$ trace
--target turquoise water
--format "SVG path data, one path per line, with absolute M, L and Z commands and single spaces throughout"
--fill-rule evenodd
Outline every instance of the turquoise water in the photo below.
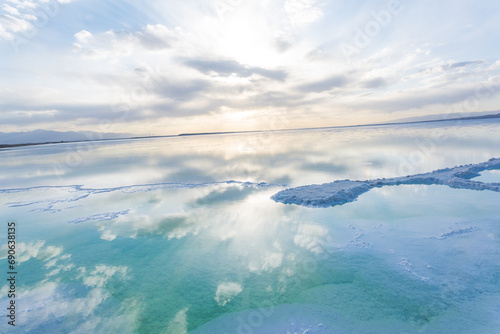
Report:
M 500 333 L 500 257 L 499 192 L 459 190 L 441 186 L 405 186 L 377 188 L 360 196 L 357 201 L 322 210 L 276 203 L 269 198 L 283 188 L 348 178 L 362 180 L 418 173 L 500 157 L 500 127 L 498 122 L 476 121 L 458 124 L 451 122 L 436 124 L 218 135 L 39 146 L 0 151 L 0 202 L 2 222 L 16 221 L 18 263 L 16 332 L 29 333 L 456 333 Z M 14 332 L 5 321 L 5 306 L 1 310 L 0 332 Z M 5 238 L 2 242 L 0 266 L 7 269 Z M 0 303 L 7 306 L 5 284 Z

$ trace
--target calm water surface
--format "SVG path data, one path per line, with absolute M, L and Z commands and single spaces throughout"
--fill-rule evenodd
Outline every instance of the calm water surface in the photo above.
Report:
M 500 122 L 471 121 L 389 126 L 179 137 L 26 147 L 0 151 L 0 214 L 6 231 L 8 220 L 17 225 L 17 333 L 435 333 L 500 333 L 500 193 L 488 191 L 457 190 L 442 186 L 402 186 L 373 189 L 354 202 L 322 210 L 276 203 L 269 198 L 283 188 L 344 179 L 369 179 L 414 174 L 457 165 L 482 162 L 500 155 Z M 5 319 L 8 285 L 2 283 L 0 332 L 14 332 Z M 476 179 L 485 182 L 499 182 L 499 171 L 487 171 Z M 2 239 L 0 266 L 7 271 L 6 238 Z

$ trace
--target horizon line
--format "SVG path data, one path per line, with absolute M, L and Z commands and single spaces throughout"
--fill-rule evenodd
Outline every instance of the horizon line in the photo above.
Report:
M 2 149 L 27 146 L 32 146 L 58 144 L 72 143 L 93 142 L 125 140 L 150 139 L 155 138 L 180 137 L 194 136 L 213 135 L 235 134 L 246 133 L 276 132 L 283 131 L 299 131 L 308 130 L 331 129 L 347 128 L 364 127 L 385 126 L 425 123 L 470 120 L 489 119 L 500 118 L 500 113 L 487 115 L 463 117 L 460 117 L 445 119 L 423 120 L 419 121 L 395 122 L 381 123 L 375 123 L 352 125 L 331 126 L 281 129 L 261 130 L 226 131 L 218 132 L 206 132 L 184 133 L 169 135 L 138 136 L 118 138 L 95 139 L 68 141 L 60 141 L 36 143 L 1 144 L 0 145 L 0 150 Z

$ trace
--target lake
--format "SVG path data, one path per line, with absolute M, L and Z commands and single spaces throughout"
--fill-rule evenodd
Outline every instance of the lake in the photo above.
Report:
M 500 122 L 496 120 L 475 120 L 381 126 L 295 130 L 58 144 L 0 150 L 0 210 L 5 232 L 9 221 L 16 224 L 16 332 L 35 333 L 492 333 L 500 332 L 500 192 L 448 188 L 441 185 L 403 185 L 372 189 L 353 202 L 326 208 L 313 208 L 275 202 L 270 197 L 285 188 L 343 180 L 369 180 L 429 172 L 438 169 L 488 161 L 500 157 Z M 14 332 L 6 321 L 9 285 L 4 281 L 2 288 L 0 333 Z M 482 172 L 479 181 L 500 183 L 500 172 L 496 170 Z M 0 266 L 8 271 L 6 238 L 1 239 Z

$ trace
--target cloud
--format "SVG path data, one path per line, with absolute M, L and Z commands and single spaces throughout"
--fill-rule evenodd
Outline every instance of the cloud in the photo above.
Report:
M 113 276 L 118 275 L 123 279 L 127 277 L 127 267 L 121 266 L 115 266 L 97 265 L 94 270 L 91 271 L 88 276 L 83 277 L 83 284 L 90 287 L 95 287 L 100 288 L 106 285 L 107 283 Z
M 129 55 L 139 50 L 158 51 L 169 49 L 178 38 L 177 36 L 178 32 L 169 29 L 160 23 L 155 25 L 147 25 L 139 31 L 134 32 L 130 32 L 122 30 L 111 30 L 95 35 L 86 30 L 82 30 L 74 35 L 75 39 L 73 46 L 73 51 L 91 58 L 101 58 L 109 56 L 122 56 Z
M 10 14 L 2 14 L 0 17 L 0 36 L 4 39 L 9 40 L 14 39 L 14 34 L 19 32 L 26 31 L 32 26 L 31 23 L 32 19 L 28 18 L 23 18 L 14 16 Z M 2 8 L 5 10 L 5 7 Z
M 363 82 L 362 86 L 365 88 L 379 88 L 384 86 L 388 83 L 387 82 L 384 78 L 380 77 L 378 77 L 376 78 L 370 79 Z
M 307 92 L 321 92 L 345 86 L 348 82 L 347 76 L 341 75 L 336 75 L 329 78 L 317 81 L 302 85 L 298 87 L 300 91 Z
M 74 35 L 75 38 L 78 43 L 87 43 L 93 36 L 91 33 L 85 30 L 82 30 Z
M 475 60 L 477 61 L 472 61 L 454 62 L 450 62 L 449 64 L 443 65 L 443 69 L 447 70 L 452 69 L 454 69 L 466 67 L 474 65 L 481 65 L 485 63 L 484 61 L 479 61 Z
M 221 306 L 224 306 L 240 293 L 243 289 L 241 285 L 237 283 L 233 282 L 223 282 L 218 285 L 215 297 L 215 301 Z
M 271 252 L 264 252 L 260 258 L 256 258 L 249 262 L 248 269 L 251 271 L 260 273 L 263 271 L 271 271 L 276 268 L 278 268 L 282 265 L 284 254 L 281 252 L 269 251 Z
M 133 212 L 125 216 L 105 222 L 99 222 L 101 234 L 101 238 L 105 240 L 112 241 L 119 235 L 123 237 L 135 238 L 143 236 L 154 235 L 162 235 L 170 239 L 179 239 L 191 234 L 196 234 L 200 227 L 190 216 L 179 215 L 175 214 L 169 215 L 146 215 L 137 214 Z M 96 276 L 96 282 L 100 280 L 100 276 Z
M 322 253 L 323 249 L 321 243 L 326 237 L 329 231 L 323 227 L 318 225 L 305 224 L 300 226 L 298 231 L 294 238 L 295 244 L 310 251 L 314 253 Z
M 274 39 L 274 45 L 278 52 L 283 53 L 292 48 L 294 44 L 294 40 L 290 37 L 285 35 L 283 35 Z
M 16 323 L 16 327 L 22 332 L 29 332 L 46 328 L 50 328 L 52 332 L 63 332 L 72 327 L 72 333 L 105 332 L 132 333 L 139 309 L 137 303 L 133 300 L 119 301 L 114 301 L 106 287 L 111 284 L 120 284 L 127 279 L 128 268 L 124 266 L 111 266 L 100 264 L 91 269 L 80 267 L 76 271 L 74 263 L 69 262 L 72 254 L 63 254 L 63 248 L 49 245 L 45 245 L 45 240 L 27 243 L 18 243 L 16 258 L 18 263 L 36 260 L 45 262 L 43 266 L 32 274 L 29 281 L 36 281 L 30 285 L 23 285 L 22 289 L 16 293 L 16 297 L 19 301 L 17 312 L 21 318 L 30 320 Z M 0 332 L 7 332 L 7 322 L 0 324 Z M 106 301 L 106 315 L 99 310 Z M 8 290 L 8 286 L 4 285 L 1 290 L 2 295 Z M 2 246 L 2 254 L 6 254 L 6 246 Z M 3 318 L 6 314 L 5 310 L 0 312 Z M 64 271 L 64 283 L 60 282 Z M 59 321 L 64 318 L 64 322 Z
M 140 32 L 136 34 L 138 38 L 144 47 L 151 50 L 159 50 L 171 47 L 171 41 L 176 38 L 176 34 L 163 25 L 158 24 L 156 25 L 148 25 Z
M 137 302 L 133 300 L 117 301 L 111 301 L 114 297 L 106 290 L 106 285 L 110 284 L 111 280 L 119 281 L 124 279 L 122 274 L 126 271 L 126 267 L 112 267 L 101 265 L 91 271 L 91 276 L 85 276 L 86 269 L 80 270 L 83 274 L 72 279 L 72 283 L 60 283 L 56 281 L 43 281 L 31 287 L 25 286 L 17 297 L 20 301 L 17 311 L 21 316 L 29 320 L 16 324 L 21 332 L 28 332 L 42 328 L 50 328 L 52 332 L 63 332 L 72 327 L 72 333 L 104 332 L 109 333 L 115 332 L 126 333 L 133 333 L 139 309 Z M 91 284 L 80 285 L 76 282 L 80 279 L 91 281 Z M 102 313 L 100 310 L 105 302 L 106 312 Z M 92 279 L 98 276 L 100 280 Z M 2 323 L 0 329 L 4 329 Z M 59 321 L 64 318 L 64 322 Z
M 469 100 L 474 101 L 477 99 L 478 104 L 482 100 L 487 100 L 492 97 L 497 96 L 500 92 L 500 85 L 488 85 L 472 84 L 467 86 L 447 87 L 436 89 L 430 87 L 428 88 L 414 89 L 398 92 L 394 92 L 380 98 L 376 98 L 358 105 L 364 108 L 370 107 L 377 110 L 381 110 L 388 112 L 402 111 L 412 109 L 418 109 L 433 105 L 443 105 L 448 106 Z M 479 89 L 479 93 L 484 95 L 485 99 L 477 98 Z
M 208 89 L 213 86 L 209 81 L 203 80 L 192 80 L 176 81 L 165 79 L 155 90 L 156 93 L 163 97 L 166 97 L 177 100 L 185 100 L 196 97 L 199 94 L 204 92 Z
M 258 67 L 245 66 L 233 60 L 201 60 L 193 59 L 184 61 L 184 64 L 189 67 L 193 68 L 207 75 L 224 76 L 236 75 L 240 77 L 249 77 L 253 75 L 258 75 L 279 81 L 283 81 L 287 77 L 287 73 L 282 70 L 270 70 Z
M 72 0 L 29 0 L 25 1 L 15 0 L 10 0 L 0 6 L 0 39 L 7 40 L 13 40 L 17 34 L 23 34 L 23 38 L 29 38 L 32 34 L 36 33 L 37 29 L 47 24 L 48 20 L 56 15 L 59 11 L 59 4 L 64 4 L 72 2 Z
M 185 308 L 181 310 L 175 315 L 175 316 L 169 323 L 166 330 L 166 333 L 187 334 L 188 333 L 188 329 L 187 312 L 190 308 Z
M 47 261 L 61 255 L 63 251 L 63 247 L 45 246 L 45 241 L 38 241 L 27 243 L 21 242 L 17 244 L 17 254 L 16 258 L 18 263 L 22 263 L 28 261 L 33 258 L 42 261 Z M 7 254 L 7 244 L 2 247 L 2 254 Z M 0 259 L 5 257 L 7 256 L 2 256 Z
M 242 201 L 256 190 L 253 188 L 246 188 L 233 187 L 229 188 L 216 189 L 211 191 L 207 194 L 203 196 L 196 199 L 192 204 L 194 207 L 203 206 L 210 206 L 215 205 L 226 202 L 231 202 L 237 200 Z
M 298 25 L 302 25 L 314 22 L 315 21 L 320 18 L 323 14 L 322 10 L 318 7 L 318 1 L 314 0 L 287 0 L 284 5 L 284 9 L 290 20 L 293 24 Z

